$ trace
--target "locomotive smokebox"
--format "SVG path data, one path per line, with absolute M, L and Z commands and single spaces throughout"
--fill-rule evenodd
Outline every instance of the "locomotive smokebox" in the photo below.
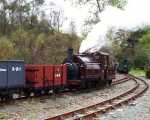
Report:
M 67 61 L 67 62 L 72 63 L 73 61 L 73 48 L 68 48 L 67 54 L 68 52 Z

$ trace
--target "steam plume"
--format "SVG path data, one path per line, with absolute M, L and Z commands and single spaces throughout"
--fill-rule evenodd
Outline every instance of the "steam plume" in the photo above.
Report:
M 127 5 L 125 8 L 125 10 L 121 10 L 110 6 L 106 7 L 105 11 L 103 12 L 99 15 L 101 20 L 101 21 L 94 26 L 92 31 L 88 34 L 87 38 L 81 43 L 80 50 L 79 52 L 81 53 L 86 52 L 93 52 L 97 51 L 104 46 L 108 44 L 107 43 L 106 35 L 109 29 L 113 27 L 116 30 L 122 29 L 131 31 L 135 31 L 145 26 L 146 25 L 150 25 L 150 17 L 149 13 L 150 9 L 149 4 L 150 6 L 150 1 L 148 0 L 129 0 Z

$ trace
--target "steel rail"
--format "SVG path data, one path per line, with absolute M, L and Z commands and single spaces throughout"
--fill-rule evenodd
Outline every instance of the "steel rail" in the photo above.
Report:
M 120 80 L 118 80 L 114 82 L 113 81 L 113 85 L 119 84 L 123 82 L 125 82 L 129 80 L 133 80 L 136 84 L 136 85 L 127 91 L 122 94 L 119 95 L 115 97 L 104 101 L 93 105 L 87 106 L 87 107 L 76 110 L 69 112 L 64 113 L 60 115 L 57 115 L 57 116 L 46 119 L 47 120 L 68 120 L 66 119 L 71 120 L 69 119 L 73 120 L 88 119 L 90 120 L 98 114 L 102 113 L 115 108 L 116 107 L 121 105 L 125 103 L 127 103 L 131 100 L 136 98 L 146 91 L 148 88 L 148 84 L 146 82 L 139 78 L 129 75 L 126 76 L 126 77 Z M 145 87 L 142 89 L 140 87 L 142 85 L 138 82 L 141 81 L 144 85 Z M 135 90 L 136 92 L 139 87 L 141 89 L 141 91 L 140 91 L 136 93 Z

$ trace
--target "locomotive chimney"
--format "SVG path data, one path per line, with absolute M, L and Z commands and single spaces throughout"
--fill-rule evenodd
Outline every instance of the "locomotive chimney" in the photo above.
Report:
M 68 51 L 67 62 L 73 62 L 73 48 L 68 48 Z

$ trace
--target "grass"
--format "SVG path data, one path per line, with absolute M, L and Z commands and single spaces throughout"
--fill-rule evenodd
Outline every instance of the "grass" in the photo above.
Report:
M 141 69 L 137 68 L 135 69 L 131 69 L 131 71 L 129 73 L 135 76 L 145 76 L 145 71 Z

